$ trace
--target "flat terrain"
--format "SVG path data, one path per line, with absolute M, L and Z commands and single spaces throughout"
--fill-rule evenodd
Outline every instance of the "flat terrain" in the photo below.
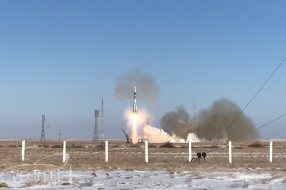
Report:
M 208 172 L 226 170 L 254 170 L 268 172 L 286 170 L 286 142 L 273 142 L 273 162 L 269 163 L 269 142 L 265 142 L 233 143 L 232 154 L 232 165 L 228 161 L 228 144 L 218 143 L 192 143 L 192 157 L 197 159 L 196 152 L 206 152 L 207 156 L 205 162 L 201 158 L 200 162 L 188 163 L 188 143 L 176 144 L 168 144 L 164 147 L 165 144 L 149 144 L 149 162 L 144 164 L 144 143 L 140 143 L 135 145 L 129 144 L 122 142 L 109 142 L 109 162 L 105 163 L 104 142 L 95 144 L 90 142 L 72 141 L 67 141 L 67 153 L 70 157 L 67 163 L 63 163 L 62 158 L 62 143 L 52 141 L 42 145 L 38 142 L 30 141 L 26 141 L 26 146 L 25 161 L 21 161 L 21 141 L 5 142 L 0 143 L 0 171 L 5 171 L 14 170 L 29 171 L 37 169 L 54 170 L 60 169 L 65 170 L 76 170 L 91 171 L 100 169 L 107 170 L 119 170 L 164 171 L 172 171 L 176 172 L 185 171 L 204 171 Z
M 286 189 L 286 142 L 273 142 L 273 162 L 269 163 L 269 142 L 233 143 L 232 153 L 233 151 L 232 164 L 229 163 L 228 150 L 228 145 L 221 143 L 192 143 L 192 158 L 197 158 L 197 152 L 206 152 L 206 159 L 190 163 L 188 161 L 188 144 L 149 144 L 149 163 L 144 163 L 144 156 L 145 148 L 143 142 L 135 145 L 119 142 L 109 141 L 109 162 L 105 163 L 105 157 L 104 142 L 100 142 L 96 144 L 85 141 L 67 141 L 67 154 L 69 154 L 69 158 L 67 162 L 63 162 L 63 152 L 62 143 L 53 141 L 47 142 L 43 145 L 38 142 L 32 141 L 26 141 L 26 148 L 25 161 L 21 161 L 21 141 L 0 141 L 0 188 L 37 189 L 97 189 L 192 189 L 200 190 L 209 189 Z

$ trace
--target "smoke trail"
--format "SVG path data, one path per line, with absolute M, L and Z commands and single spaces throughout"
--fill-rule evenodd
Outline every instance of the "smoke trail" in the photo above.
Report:
M 119 76 L 116 81 L 116 85 L 114 90 L 114 94 L 120 99 L 122 100 L 131 98 L 133 93 L 134 87 L 135 86 L 137 87 L 138 95 L 140 98 L 151 102 L 156 102 L 159 92 L 158 86 L 152 76 L 142 72 L 141 70 L 134 70 L 136 71 L 131 71 Z
M 143 129 L 144 133 L 144 139 L 146 139 L 151 143 L 164 143 L 169 142 L 176 143 L 174 142 L 181 143 L 185 143 L 186 141 L 186 140 L 178 137 L 174 134 L 171 136 L 166 132 L 162 129 L 157 128 L 150 125 L 145 125 Z M 189 139 L 190 140 L 195 141 L 193 140 L 192 140 L 192 136 L 188 135 L 189 138 L 187 140 L 187 143 Z
M 178 106 L 176 111 L 174 111 L 167 113 L 161 118 L 160 122 L 161 128 L 169 134 L 171 135 L 174 134 L 179 137 L 185 139 L 186 139 L 188 135 L 192 130 L 192 125 L 190 121 L 190 117 L 183 106 Z
M 150 125 L 146 125 L 146 127 L 145 125 L 143 129 L 144 131 L 144 139 L 149 139 L 147 140 L 151 143 L 164 143 L 168 142 L 173 138 L 161 129 L 153 127 Z
M 212 106 L 208 109 L 201 111 L 198 115 L 198 134 L 199 138 L 204 138 L 207 140 L 215 140 L 213 139 L 222 140 L 229 140 L 237 138 L 245 134 L 250 131 L 251 131 L 255 128 L 251 120 L 242 113 L 240 116 L 229 130 L 227 130 L 230 124 L 233 120 L 241 111 L 240 107 L 232 101 L 225 99 L 221 99 L 214 102 Z M 255 132 L 241 139 L 242 140 L 249 140 L 258 139 L 260 136 L 258 132 Z

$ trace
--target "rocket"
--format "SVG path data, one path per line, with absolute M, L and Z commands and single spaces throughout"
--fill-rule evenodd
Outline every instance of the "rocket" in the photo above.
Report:
M 134 96 L 133 109 L 133 113 L 137 113 L 137 109 L 136 100 L 136 86 L 134 86 Z

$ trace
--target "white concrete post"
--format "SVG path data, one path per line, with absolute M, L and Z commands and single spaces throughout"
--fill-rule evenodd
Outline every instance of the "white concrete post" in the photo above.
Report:
M 63 162 L 67 161 L 66 160 L 66 141 L 63 141 Z
M 272 145 L 273 147 L 273 143 L 274 142 L 270 141 L 270 147 L 269 160 L 271 164 L 272 162 L 272 157 L 273 153 L 272 150 L 273 152 Z
M 25 140 L 22 140 L 22 155 L 21 153 L 22 157 L 22 161 L 24 161 L 25 157 Z
M 229 163 L 232 163 L 232 143 L 233 142 L 229 141 Z
M 148 140 L 145 140 L 145 163 L 148 163 Z
M 192 156 L 192 144 L 190 140 L 189 142 L 189 162 L 191 162 Z
M 105 141 L 105 162 L 108 162 L 108 141 Z

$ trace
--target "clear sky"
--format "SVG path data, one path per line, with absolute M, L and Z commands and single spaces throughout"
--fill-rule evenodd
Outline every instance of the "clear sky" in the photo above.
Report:
M 160 118 L 167 112 L 175 110 L 178 105 L 184 105 L 190 115 L 193 115 L 193 103 L 196 102 L 198 111 L 210 107 L 215 99 L 224 98 L 236 102 L 242 109 L 286 56 L 286 1 L 245 0 L 239 1 L 209 0 L 185 1 L 151 0 L 137 1 L 131 0 L 115 1 L 79 0 L 28 0 L 24 1 L 8 0 L 0 0 L 0 137 L 40 138 L 42 113 L 46 115 L 46 123 L 50 125 L 46 133 L 47 138 L 56 138 L 60 132 L 63 138 L 92 138 L 94 125 L 94 109 L 99 109 L 102 94 L 105 102 L 105 138 L 124 138 L 121 129 L 127 127 L 122 113 L 125 109 L 132 106 L 132 93 L 129 101 L 116 99 L 114 92 L 117 77 L 125 73 L 139 70 L 152 76 L 160 88 L 157 104 L 140 101 L 140 89 L 138 89 L 138 109 L 144 107 L 152 114 L 152 124 L 158 127 Z M 278 71 L 245 111 L 257 127 L 281 115 L 286 113 L 286 62 Z M 286 118 L 282 118 L 260 131 L 264 138 L 286 137 Z

